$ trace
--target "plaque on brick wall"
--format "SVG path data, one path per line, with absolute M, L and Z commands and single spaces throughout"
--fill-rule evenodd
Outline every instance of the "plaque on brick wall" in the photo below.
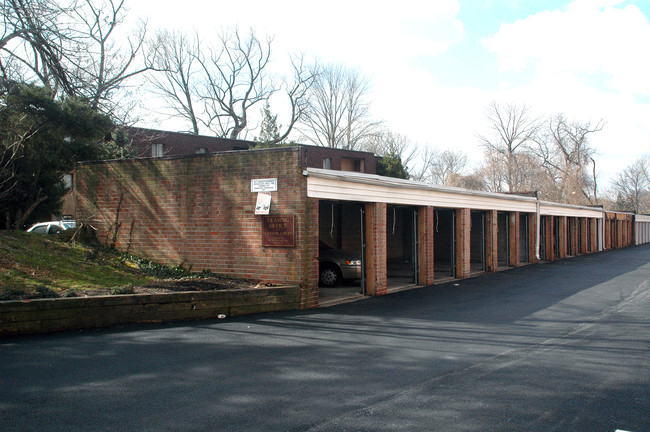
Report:
M 295 215 L 270 215 L 266 216 L 262 216 L 262 243 L 264 247 L 295 247 Z

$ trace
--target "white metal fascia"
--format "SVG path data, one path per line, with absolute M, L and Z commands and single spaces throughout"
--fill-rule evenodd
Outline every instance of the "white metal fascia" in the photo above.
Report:
M 650 222 L 650 215 L 635 215 L 635 220 L 638 222 Z
M 532 213 L 536 212 L 537 198 L 469 190 L 460 188 L 433 185 L 407 180 L 392 178 L 369 174 L 308 168 L 303 173 L 307 178 L 307 195 L 312 198 L 364 202 L 378 202 L 392 204 L 454 208 L 464 208 L 486 210 L 515 211 Z
M 557 203 L 545 201 L 540 201 L 540 215 L 576 217 L 583 217 L 601 219 L 604 217 L 604 212 L 602 208 L 590 207 L 566 204 Z

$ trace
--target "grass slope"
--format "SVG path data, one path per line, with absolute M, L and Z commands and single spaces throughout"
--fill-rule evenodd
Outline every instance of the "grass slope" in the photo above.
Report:
M 153 282 L 155 278 L 140 269 L 130 256 L 110 251 L 93 248 L 69 241 L 69 236 L 28 234 L 20 231 L 0 231 L 0 300 L 15 297 L 19 292 L 24 292 L 23 298 L 32 298 L 43 297 L 46 292 L 52 291 L 60 296 L 77 294 L 78 295 L 91 294 L 96 290 L 102 290 L 146 284 Z

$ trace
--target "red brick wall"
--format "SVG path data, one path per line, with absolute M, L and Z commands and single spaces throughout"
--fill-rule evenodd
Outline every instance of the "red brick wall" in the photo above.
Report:
M 486 254 L 486 267 L 487 271 L 497 271 L 498 267 L 498 214 L 496 210 L 490 210 L 486 212 Z
M 590 218 L 592 219 L 589 219 L 590 227 L 591 244 L 591 248 L 589 252 L 594 252 L 598 251 L 598 220 L 594 218 Z
M 301 165 L 305 167 L 318 168 L 323 168 L 323 160 L 327 158 L 331 159 L 331 170 L 341 170 L 342 166 L 341 162 L 342 158 L 357 159 L 363 160 L 363 168 L 362 172 L 372 174 L 376 174 L 376 163 L 377 159 L 373 153 L 323 147 L 304 145 L 300 146 L 301 152 Z
M 317 289 L 317 274 L 312 269 L 317 258 L 318 220 L 317 204 L 306 199 L 306 183 L 298 163 L 298 150 L 289 148 L 166 159 L 128 160 L 78 165 L 76 179 L 76 192 L 79 222 L 89 221 L 97 228 L 99 240 L 106 244 L 114 243 L 117 249 L 130 252 L 163 264 L 191 266 L 192 270 L 209 269 L 213 272 L 275 283 L 299 283 L 303 288 L 303 307 L 314 305 L 313 294 Z M 250 183 L 253 178 L 278 178 L 278 192 L 272 192 L 271 214 L 296 216 L 296 246 L 291 248 L 262 247 L 261 217 L 254 214 L 257 193 L 250 193 Z
M 387 205 L 384 203 L 370 203 L 366 205 L 366 271 L 367 275 L 366 286 L 367 295 L 381 295 L 387 293 L 387 264 L 386 223 Z
M 457 278 L 468 278 L 471 273 L 471 249 L 471 214 L 470 209 L 457 209 L 456 246 L 457 244 L 456 255 L 456 268 Z
M 519 212 L 511 212 L 508 214 L 509 232 L 509 254 L 508 265 L 513 267 L 520 266 L 520 227 L 519 229 L 520 221 Z
M 432 285 L 434 282 L 434 232 L 435 228 L 434 215 L 434 207 L 420 207 L 418 211 L 419 256 L 419 270 L 420 268 L 419 281 L 419 285 Z
M 170 156 L 191 155 L 196 154 L 198 149 L 205 149 L 208 153 L 247 149 L 256 145 L 255 141 L 235 140 L 210 136 L 192 134 L 140 128 L 135 127 L 125 128 L 136 157 L 152 158 L 152 144 L 162 144 L 164 149 L 164 157 Z

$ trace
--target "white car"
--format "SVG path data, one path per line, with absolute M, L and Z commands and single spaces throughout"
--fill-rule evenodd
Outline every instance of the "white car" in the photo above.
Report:
M 68 229 L 76 227 L 76 221 L 70 220 L 65 220 L 63 221 L 54 221 L 37 223 L 30 227 L 27 232 L 43 234 L 55 234 Z

